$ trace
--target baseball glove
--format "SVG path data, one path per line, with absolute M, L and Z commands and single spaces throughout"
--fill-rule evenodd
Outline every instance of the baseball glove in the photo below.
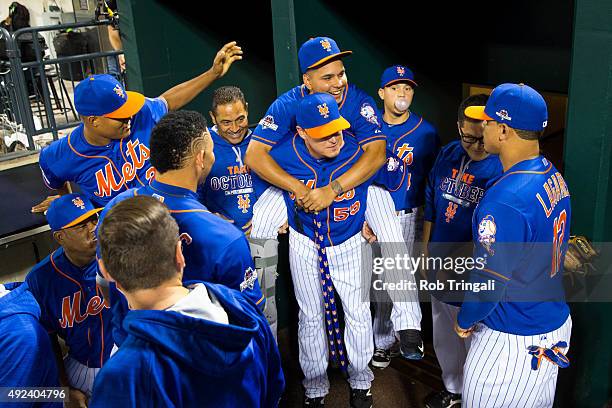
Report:
M 592 263 L 599 254 L 597 250 L 593 246 L 589 239 L 584 236 L 570 236 L 564 262 L 564 268 L 566 272 L 575 273 L 582 275 L 586 275 L 591 270 L 596 270 Z

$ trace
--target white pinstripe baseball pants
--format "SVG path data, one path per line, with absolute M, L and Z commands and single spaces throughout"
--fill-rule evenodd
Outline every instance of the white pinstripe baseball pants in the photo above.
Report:
M 452 393 L 462 394 L 464 377 L 463 372 L 472 337 L 461 338 L 455 334 L 454 327 L 460 308 L 440 301 L 433 296 L 431 297 L 432 307 L 433 335 L 433 343 L 435 352 L 442 371 L 442 379 L 446 390 Z
M 88 399 L 92 396 L 94 380 L 101 368 L 94 368 L 86 366 L 69 356 L 64 357 L 64 365 L 68 378 L 69 383 L 72 388 L 75 388 L 80 390 L 87 395 Z
M 306 397 L 312 398 L 325 396 L 329 391 L 329 382 L 326 372 L 328 365 L 328 340 L 325 330 L 323 297 L 321 287 L 317 250 L 313 241 L 307 237 L 290 228 L 289 233 L 289 251 L 291 271 L 296 298 L 299 306 L 299 324 L 298 328 L 299 346 L 299 361 L 305 377 L 303 382 L 306 392 Z M 348 359 L 350 363 L 348 368 L 349 382 L 352 389 L 369 389 L 374 376 L 368 365 L 373 354 L 372 325 L 369 303 L 369 286 L 362 286 L 363 278 L 361 271 L 361 254 L 363 238 L 358 234 L 341 244 L 327 248 L 330 274 L 337 294 L 341 300 L 345 318 L 344 341 Z
M 464 369 L 463 404 L 467 408 L 512 407 L 528 408 L 535 407 L 541 408 L 553 406 L 557 378 L 559 367 L 543 359 L 538 370 L 531 370 L 532 356 L 528 354 L 527 347 L 533 345 L 545 347 L 551 347 L 559 341 L 566 341 L 568 346 L 563 353 L 569 352 L 572 321 L 570 315 L 565 323 L 558 329 L 548 333 L 530 336 L 521 336 L 495 331 L 482 324 L 477 325 L 477 330 L 471 335 L 472 339 Z
M 401 212 L 397 215 L 394 204 L 389 193 L 380 187 L 373 186 L 368 189 L 368 198 L 366 214 L 367 221 L 375 232 L 380 243 L 383 257 L 395 257 L 396 248 L 385 246 L 384 243 L 398 243 L 403 242 L 407 245 L 401 250 L 411 255 L 415 236 L 417 212 L 407 213 Z M 420 306 L 417 300 L 417 293 L 415 292 L 410 302 L 393 302 L 385 292 L 379 294 L 382 298 L 375 305 L 374 320 L 373 324 L 374 340 L 376 348 L 389 349 L 396 341 L 395 332 L 406 329 L 415 329 L 420 330 L 421 314 Z M 414 276 L 404 274 L 403 278 L 414 280 Z

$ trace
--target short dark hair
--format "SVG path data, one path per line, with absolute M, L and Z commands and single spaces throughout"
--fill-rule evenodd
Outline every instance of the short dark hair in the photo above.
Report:
M 218 106 L 233 103 L 238 101 L 242 102 L 245 108 L 247 106 L 244 94 L 240 88 L 235 86 L 223 86 L 218 88 L 213 92 L 212 101 L 212 105 L 211 109 L 214 114 Z
M 151 156 L 150 160 L 153 167 L 160 173 L 164 173 L 170 170 L 175 170 L 183 168 L 185 164 L 185 160 L 190 157 L 195 148 L 199 148 L 199 143 L 203 143 L 203 132 L 205 132 L 207 127 L 207 122 L 203 115 L 198 112 L 193 111 L 181 110 L 166 114 L 156 125 L 152 131 L 150 140 Z
M 513 129 L 521 139 L 528 140 L 538 140 L 543 136 L 544 132 L 544 130 L 538 131 L 532 131 L 513 128 Z
M 175 256 L 179 230 L 177 224 L 166 207 L 157 199 L 147 196 L 137 196 L 117 203 L 106 215 L 100 227 L 98 237 L 101 250 L 101 255 L 106 269 L 113 279 L 127 291 L 155 288 L 177 274 Z
M 30 27 L 30 14 L 28 9 L 23 5 L 17 2 L 13 2 L 9 8 L 9 15 L 11 18 L 11 30 L 15 31 L 22 28 Z
M 466 117 L 464 112 L 467 107 L 472 106 L 485 106 L 488 99 L 488 95 L 484 94 L 474 94 L 476 95 L 471 95 L 464 99 L 459 106 L 458 113 L 458 122 L 461 127 L 465 121 L 465 120 L 474 121 L 473 119 Z

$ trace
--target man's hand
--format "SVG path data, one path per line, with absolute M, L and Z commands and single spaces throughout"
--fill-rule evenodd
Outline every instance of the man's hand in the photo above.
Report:
M 327 186 L 311 190 L 305 195 L 301 201 L 301 206 L 308 212 L 318 212 L 329 207 L 333 202 L 337 195 L 332 189 L 330 185 Z
M 70 387 L 69 390 L 69 402 L 65 403 L 66 408 L 87 408 L 88 401 L 86 395 L 81 391 L 77 389 Z
M 293 187 L 292 191 L 295 197 L 295 200 L 298 206 L 303 207 L 303 200 L 306 195 L 312 190 L 302 183 L 303 182 L 296 181 L 295 185 Z
M 279 234 L 286 234 L 288 231 L 288 221 L 284 221 L 286 222 L 279 228 L 278 233 Z
M 119 54 L 118 57 L 118 61 L 120 72 L 124 72 L 126 70 L 126 66 L 125 55 L 123 54 Z
M 455 324 L 454 329 L 457 335 L 462 338 L 467 338 L 471 335 L 474 330 L 475 327 L 473 326 L 467 329 L 464 329 L 459 326 L 457 322 L 455 322 Z
M 365 220 L 362 229 L 362 235 L 366 240 L 370 244 L 376 241 L 377 237 L 367 222 Z
M 211 68 L 213 72 L 217 79 L 222 77 L 226 74 L 233 62 L 237 60 L 241 60 L 243 52 L 241 48 L 237 44 L 234 40 L 232 42 L 225 44 L 221 49 L 216 55 Z
M 32 207 L 31 210 L 32 213 L 44 213 L 49 207 L 51 203 L 51 202 L 60 197 L 60 195 L 52 195 L 54 196 L 49 196 L 44 200 L 40 203 Z

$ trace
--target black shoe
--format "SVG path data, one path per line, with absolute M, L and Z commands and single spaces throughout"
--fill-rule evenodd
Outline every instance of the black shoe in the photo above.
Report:
M 370 389 L 351 389 L 350 404 L 350 408 L 371 408 L 373 405 L 373 398 Z
M 425 408 L 458 408 L 461 406 L 462 398 L 461 394 L 454 394 L 445 390 L 440 392 L 431 394 L 425 399 Z
M 307 396 L 304 401 L 303 407 L 306 408 L 306 407 L 311 408 L 321 408 L 325 406 L 324 403 L 324 397 L 307 398 Z
M 403 357 L 410 360 L 421 360 L 424 356 L 424 344 L 421 337 L 421 333 L 419 330 L 411 329 L 408 329 L 399 331 L 400 339 L 400 351 Z
M 389 351 L 381 348 L 376 348 L 373 355 L 371 362 L 372 366 L 381 369 L 383 369 L 389 366 L 391 359 Z

